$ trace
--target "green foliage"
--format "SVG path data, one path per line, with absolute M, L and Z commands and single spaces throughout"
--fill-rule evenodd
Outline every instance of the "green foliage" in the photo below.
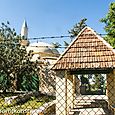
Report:
M 22 81 L 20 86 L 20 90 L 29 91 L 38 91 L 39 89 L 38 85 L 39 87 L 39 80 L 37 75 L 29 75 L 27 76 L 26 74 L 22 76 Z M 26 76 L 25 77 L 25 75 L 26 75 Z
M 105 27 L 104 28 L 107 33 L 107 36 L 105 38 L 106 41 L 108 41 L 108 43 L 111 43 L 109 44 L 115 48 L 115 2 L 114 2 L 110 4 L 108 13 L 107 13 L 106 17 L 101 19 L 101 22 L 104 23 L 105 23 Z
M 44 95 L 40 95 L 36 97 L 35 96 L 31 96 L 30 98 L 23 103 L 18 103 L 20 104 L 15 103 L 16 100 L 13 100 L 14 102 L 10 104 L 5 104 L 5 102 L 3 98 L 0 98 L 0 103 L 1 101 L 0 105 L 0 109 L 4 110 L 8 110 L 12 111 L 13 115 L 14 113 L 13 113 L 15 109 L 15 112 L 18 111 L 24 111 L 25 108 L 26 110 L 30 109 L 28 110 L 33 109 L 37 109 L 44 104 L 48 102 L 50 102 L 56 98 L 53 96 Z
M 52 46 L 53 44 L 54 48 L 58 48 L 62 45 L 57 42 L 54 43 L 53 41 Z
M 73 28 L 69 31 L 68 30 L 69 34 L 73 37 L 76 37 L 83 28 L 87 26 L 86 23 L 87 19 L 85 18 L 83 19 L 79 22 L 80 23 L 75 24 Z
M 87 19 L 85 18 L 83 19 L 78 23 L 75 24 L 72 29 L 68 31 L 71 37 L 71 42 L 75 36 L 76 37 L 83 28 L 87 26 L 86 23 Z M 69 43 L 65 41 L 64 42 L 65 48 L 68 47 Z
M 66 48 L 69 46 L 69 42 L 68 44 L 65 40 L 64 43 L 65 48 Z
M 95 74 L 95 76 L 93 80 L 94 83 L 93 88 L 95 90 L 101 90 L 103 92 L 105 89 L 104 90 L 105 86 L 105 79 L 103 75 L 101 74 Z
M 28 53 L 27 55 L 26 48 L 24 45 L 23 48 L 20 44 L 21 39 L 22 40 L 21 36 L 17 35 L 15 31 L 15 29 L 11 29 L 9 26 L 9 22 L 7 22 L 7 24 L 2 23 L 1 27 L 0 28 L 0 71 L 6 75 L 1 75 L 0 79 L 1 78 L 4 83 L 3 87 L 0 88 L 5 90 L 4 91 L 8 90 L 15 91 L 17 88 L 17 80 L 20 75 L 24 72 L 27 71 L 31 76 L 31 73 L 36 75 L 38 71 L 38 67 L 36 62 L 34 63 L 30 61 L 32 57 L 31 53 Z M 2 77 L 3 76 L 5 77 Z M 7 81 L 4 81 L 5 80 Z
M 88 86 L 87 90 L 88 88 L 88 91 L 90 91 L 90 87 L 89 78 L 88 77 L 90 76 L 85 75 L 81 75 L 80 77 L 82 85 L 87 86 Z
M 7 78 L 5 74 L 1 71 L 0 74 L 0 89 L 3 90 L 4 90 L 5 87 L 7 87 Z

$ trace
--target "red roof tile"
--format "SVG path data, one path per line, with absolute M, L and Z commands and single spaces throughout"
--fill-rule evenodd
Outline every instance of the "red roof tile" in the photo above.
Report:
M 56 69 L 54 70 L 61 69 L 80 69 L 90 69 L 101 68 L 99 69 L 107 68 L 111 68 L 115 67 L 115 51 L 113 49 L 103 38 L 96 34 L 91 28 L 87 27 L 85 28 L 84 28 L 68 47 L 65 51 L 59 58 L 55 64 L 52 69 Z

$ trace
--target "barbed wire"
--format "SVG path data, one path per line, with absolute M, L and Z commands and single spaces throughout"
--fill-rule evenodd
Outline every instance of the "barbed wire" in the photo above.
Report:
M 75 36 L 69 35 L 61 35 L 59 36 L 49 36 L 35 37 L 30 37 L 26 39 L 28 40 L 32 40 L 45 39 L 55 39 L 68 38 L 73 38 L 74 40 Z M 110 35 L 114 35 L 112 34 L 96 34 L 101 36 Z M 83 34 L 86 35 L 94 35 L 92 34 Z M 8 41 L 11 39 L 5 39 L 5 41 L 9 40 Z M 16 38 L 15 39 L 16 41 Z M 23 38 L 22 37 L 22 39 L 23 39 Z M 0 41 L 1 41 L 1 40 L 0 39 Z
M 55 39 L 55 38 L 59 38 L 60 39 L 60 38 L 75 38 L 75 36 L 72 36 L 72 35 L 61 35 L 61 36 L 42 36 L 42 37 L 33 37 L 32 38 L 30 37 L 30 38 L 28 38 L 28 40 L 38 40 L 38 39 Z M 101 36 L 105 36 L 105 35 L 113 35 L 113 34 L 96 34 Z M 85 35 L 90 35 L 90 34 L 85 34 Z M 92 35 L 92 34 L 91 35 Z
M 65 35 L 61 35 L 63 36 L 49 36 L 37 37 L 28 38 L 28 40 L 36 39 L 34 40 L 41 39 L 50 39 L 61 38 L 65 38 L 69 37 L 67 38 L 72 37 L 74 36 Z

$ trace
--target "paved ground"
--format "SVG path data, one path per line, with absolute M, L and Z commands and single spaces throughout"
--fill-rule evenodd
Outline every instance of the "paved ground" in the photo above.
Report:
M 107 100 L 108 99 L 106 95 L 80 95 L 75 97 L 77 98 L 75 99 L 85 99 L 83 100 L 91 99 L 89 100 L 93 99 L 91 100 L 98 99 L 102 99 Z
M 88 108 L 84 109 L 75 109 L 71 112 L 75 113 L 73 115 L 107 115 L 104 109 L 102 108 Z M 71 115 L 73 114 L 69 114 Z
M 108 112 L 109 114 L 109 110 L 107 108 L 107 100 L 108 100 L 107 96 L 103 95 L 79 95 L 81 96 L 76 96 L 75 102 L 75 106 L 74 109 L 71 110 L 70 115 L 109 115 Z

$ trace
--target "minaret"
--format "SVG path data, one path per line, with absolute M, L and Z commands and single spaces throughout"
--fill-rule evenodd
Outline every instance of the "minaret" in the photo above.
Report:
M 28 38 L 28 28 L 26 20 L 24 20 L 21 30 L 21 37 L 25 39 L 21 40 L 21 42 L 20 42 L 22 46 L 28 46 L 29 45 L 29 41 L 27 40 Z
M 28 37 L 28 29 L 26 20 L 24 20 L 21 30 L 21 37 L 24 37 L 26 40 Z

